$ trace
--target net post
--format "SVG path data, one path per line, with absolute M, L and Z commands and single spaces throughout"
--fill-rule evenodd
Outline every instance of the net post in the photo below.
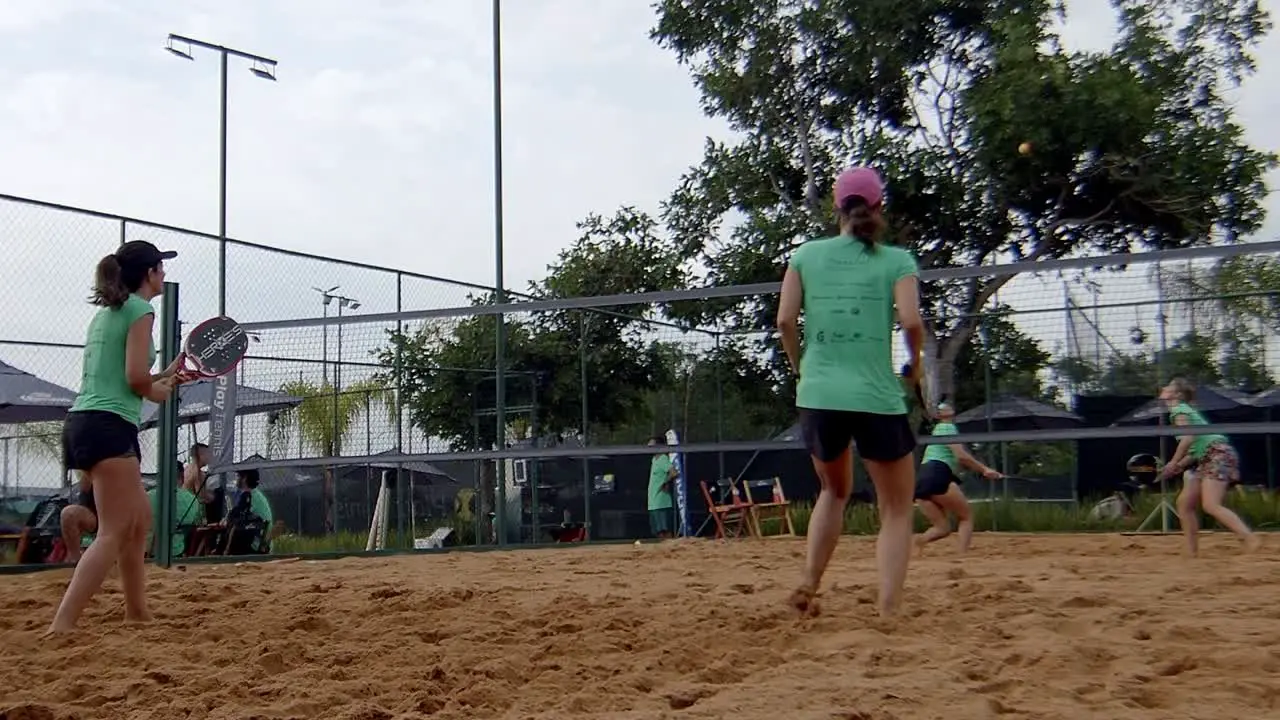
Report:
M 172 539 L 175 529 L 174 508 L 177 488 L 176 465 L 178 438 L 178 394 L 176 390 L 159 408 L 156 499 L 157 509 L 153 534 L 155 545 L 153 550 L 155 563 L 160 567 L 169 568 L 173 563 Z M 178 315 L 179 299 L 179 287 L 177 283 L 165 282 L 163 289 L 160 320 L 160 367 L 168 367 L 176 358 L 180 344 Z

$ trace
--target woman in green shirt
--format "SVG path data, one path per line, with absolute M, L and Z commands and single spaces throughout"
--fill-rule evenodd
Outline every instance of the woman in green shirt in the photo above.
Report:
M 875 487 L 881 526 L 876 551 L 880 583 L 879 608 L 883 615 L 896 611 L 909 562 L 912 535 L 915 439 L 900 381 L 893 364 L 892 339 L 895 315 L 905 331 L 913 382 L 918 383 L 924 334 L 920 311 L 916 261 L 908 251 L 878 242 L 886 224 L 882 216 L 883 184 L 876 170 L 863 167 L 846 170 L 836 179 L 833 195 L 841 234 L 803 243 L 792 255 L 783 280 L 777 323 L 782 343 L 794 373 L 798 374 L 796 402 L 802 433 L 821 486 L 807 532 L 807 557 L 801 584 L 791 596 L 791 604 L 806 615 L 818 612 L 814 597 L 841 534 L 844 511 L 853 487 L 852 445 L 862 457 Z M 800 347 L 799 320 L 803 310 L 805 325 L 803 356 Z
M 1208 514 L 1243 540 L 1246 551 L 1256 550 L 1261 541 L 1235 512 L 1222 504 L 1230 486 L 1240 481 L 1238 455 L 1225 435 L 1218 434 L 1182 435 L 1172 458 L 1160 473 L 1161 481 L 1185 472 L 1183 487 L 1176 501 L 1177 510 L 1189 553 L 1193 558 L 1198 552 L 1199 519 L 1196 508 L 1197 504 Z M 1192 406 L 1196 390 L 1191 383 L 1181 378 L 1175 378 L 1161 391 L 1160 398 L 1169 409 L 1171 423 L 1180 426 L 1211 424 Z
M 962 465 L 980 474 L 988 480 L 998 480 L 1002 474 L 977 460 L 962 443 L 928 445 L 918 471 L 914 497 L 921 511 L 931 523 L 931 527 L 918 537 L 916 543 L 919 548 L 950 535 L 952 531 L 947 513 L 956 515 L 960 553 L 967 552 L 972 538 L 973 524 L 970 505 L 960 486 L 959 471 Z M 954 423 L 955 411 L 949 403 L 939 403 L 937 410 L 938 422 L 933 429 L 932 436 L 956 435 L 959 431 Z
M 62 437 L 65 469 L 87 473 L 97 508 L 98 532 L 77 566 L 48 632 L 71 632 L 87 604 L 98 591 L 112 565 L 119 564 L 128 621 L 145 621 L 151 618 L 145 594 L 145 550 L 152 514 L 142 482 L 138 433 L 143 398 L 162 404 L 172 391 L 176 362 L 160 374 L 149 372 L 155 358 L 152 300 L 161 294 L 165 275 L 163 261 L 177 256 L 175 252 L 162 252 L 146 241 L 128 241 L 98 263 L 91 303 L 100 308 L 89 324 L 83 356 L 83 368 L 80 391 L 65 420 Z

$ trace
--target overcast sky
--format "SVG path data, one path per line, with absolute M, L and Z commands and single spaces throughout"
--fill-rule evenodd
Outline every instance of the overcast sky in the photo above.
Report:
M 211 53 L 197 52 L 195 62 L 180 60 L 162 50 L 165 34 L 176 31 L 279 59 L 278 84 L 251 76 L 247 61 L 231 60 L 229 234 L 277 246 L 487 283 L 493 280 L 490 3 L 473 0 L 3 0 L 0 35 L 0 191 L 216 232 L 218 63 Z M 521 0 L 504 6 L 504 69 L 508 285 L 519 287 L 543 274 L 546 264 L 575 236 L 574 223 L 589 212 L 608 212 L 622 202 L 653 209 L 688 165 L 698 160 L 705 135 L 722 133 L 721 124 L 703 118 L 688 74 L 646 37 L 655 17 L 649 0 Z M 1262 72 L 1241 100 L 1241 113 L 1257 142 L 1274 148 L 1277 72 L 1275 40 L 1261 54 Z M 1112 21 L 1104 0 L 1071 3 L 1078 16 L 1067 33 L 1076 44 L 1105 42 Z

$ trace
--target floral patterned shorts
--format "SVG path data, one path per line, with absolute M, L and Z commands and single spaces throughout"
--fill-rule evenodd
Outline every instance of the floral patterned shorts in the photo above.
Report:
M 1239 482 L 1239 460 L 1236 451 L 1229 445 L 1221 443 L 1214 443 L 1208 448 L 1195 467 L 1195 474 L 1202 479 L 1210 479 L 1230 484 Z

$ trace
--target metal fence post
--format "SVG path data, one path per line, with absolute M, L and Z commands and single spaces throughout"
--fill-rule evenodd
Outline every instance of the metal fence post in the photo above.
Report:
M 176 464 L 178 444 L 178 396 L 176 392 L 160 408 L 159 433 L 157 455 L 157 482 L 155 490 L 157 502 L 157 513 L 153 523 L 154 557 L 157 566 L 167 568 L 173 564 L 173 538 L 176 523 L 175 510 L 177 481 Z M 179 325 L 178 321 L 179 287 L 177 283 L 166 282 L 163 289 L 161 315 L 161 345 L 160 350 L 161 366 L 166 367 L 176 358 L 179 346 Z
M 395 408 L 396 454 L 403 454 L 403 415 L 404 411 L 403 390 L 403 369 L 402 346 L 403 321 L 397 318 L 396 325 L 396 341 L 394 360 L 395 389 L 394 394 Z M 397 515 L 397 521 L 399 537 L 403 539 L 405 535 L 405 503 L 407 499 L 410 516 L 409 525 L 411 529 L 416 526 L 412 514 L 414 509 L 413 496 L 413 483 L 406 483 L 403 477 L 403 465 L 396 462 L 396 495 L 399 499 Z M 403 273 L 397 271 L 395 275 L 396 279 L 396 314 L 403 312 Z M 408 537 L 408 545 L 410 549 L 414 548 L 414 537 Z

